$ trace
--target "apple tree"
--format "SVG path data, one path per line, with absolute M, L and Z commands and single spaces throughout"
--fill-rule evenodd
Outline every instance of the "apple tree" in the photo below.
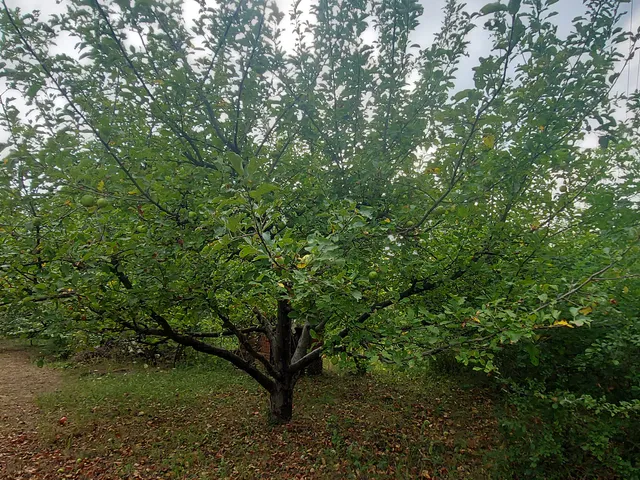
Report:
M 319 0 L 306 9 L 297 1 L 287 15 L 271 1 L 66 0 L 64 12 L 46 18 L 1 4 L 0 29 L 1 126 L 8 132 L 0 178 L 1 275 L 0 314 L 5 331 L 64 329 L 129 330 L 145 336 L 163 338 L 227 360 L 253 378 L 270 393 L 270 414 L 277 422 L 291 419 L 294 385 L 305 368 L 325 354 L 408 365 L 447 349 L 491 372 L 493 351 L 508 343 L 537 338 L 540 329 L 588 324 L 583 308 L 597 301 L 606 271 L 624 275 L 637 261 L 637 195 L 638 101 L 616 93 L 615 86 L 635 49 L 637 36 L 618 27 L 623 13 L 618 0 L 586 0 L 584 16 L 573 19 L 571 34 L 561 37 L 553 20 L 555 0 L 492 2 L 473 14 L 455 0 L 447 0 L 441 28 L 428 46 L 413 43 L 424 8 L 415 0 Z M 469 73 L 458 74 L 466 66 L 470 37 L 482 29 L 490 47 Z M 251 338 L 257 333 L 269 339 L 270 353 L 259 352 Z M 216 340 L 233 337 L 250 358 Z M 617 119 L 620 106 L 629 112 L 627 121 Z M 584 143 L 598 137 L 598 148 Z

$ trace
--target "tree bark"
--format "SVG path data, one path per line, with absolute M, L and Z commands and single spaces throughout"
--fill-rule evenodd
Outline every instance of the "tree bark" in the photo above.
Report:
M 270 401 L 269 406 L 270 410 L 269 414 L 271 422 L 280 424 L 289 422 L 292 418 L 293 396 L 293 392 L 294 388 L 291 379 L 287 379 L 287 381 L 281 382 L 276 382 L 274 389 L 270 392 Z
M 292 354 L 292 342 L 293 338 L 292 325 L 289 315 L 291 311 L 290 300 L 281 298 L 278 302 L 277 322 L 275 332 L 274 341 L 271 346 L 274 366 L 280 377 L 275 380 L 273 386 L 270 390 L 270 421 L 276 423 L 286 423 L 290 421 L 292 417 L 293 393 L 294 385 L 298 375 L 289 371 Z

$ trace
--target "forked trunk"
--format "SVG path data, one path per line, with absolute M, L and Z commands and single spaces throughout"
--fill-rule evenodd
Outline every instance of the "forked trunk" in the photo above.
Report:
M 277 382 L 270 394 L 270 421 L 273 423 L 286 423 L 290 421 L 292 417 L 293 393 L 293 386 L 291 386 L 290 382 Z

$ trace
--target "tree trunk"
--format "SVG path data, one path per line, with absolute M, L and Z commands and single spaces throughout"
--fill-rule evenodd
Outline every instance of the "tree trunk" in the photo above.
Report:
M 275 423 L 286 423 L 290 421 L 292 417 L 293 389 L 297 375 L 293 375 L 288 371 L 292 354 L 292 344 L 293 336 L 291 320 L 289 316 L 291 308 L 289 299 L 286 298 L 278 300 L 278 312 L 274 340 L 271 345 L 274 366 L 281 378 L 276 378 L 273 386 L 270 390 L 270 420 Z
M 275 388 L 270 392 L 270 421 L 273 423 L 286 423 L 290 421 L 292 417 L 293 393 L 293 387 L 290 381 L 284 382 L 276 382 Z

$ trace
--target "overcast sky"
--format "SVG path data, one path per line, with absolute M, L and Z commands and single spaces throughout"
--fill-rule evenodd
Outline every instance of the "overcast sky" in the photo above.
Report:
M 420 24 L 415 33 L 416 42 L 422 46 L 428 45 L 439 28 L 443 17 L 442 10 L 446 0 L 421 0 L 425 10 L 420 20 Z M 584 13 L 583 0 L 561 0 L 553 6 L 559 13 L 554 20 L 559 26 L 559 35 L 565 35 L 570 31 L 572 19 Z M 39 9 L 43 15 L 64 11 L 64 1 L 59 4 L 54 0 L 7 0 L 7 4 L 11 7 L 19 7 L 25 11 Z M 475 65 L 475 60 L 478 56 L 487 55 L 489 46 L 486 34 L 481 28 L 476 28 L 470 36 L 470 59 L 462 67 L 462 71 Z M 633 8 L 634 3 L 639 3 L 633 13 L 632 21 L 629 14 L 625 16 L 623 28 L 636 30 L 640 24 L 640 1 L 632 0 L 630 4 L 623 4 L 623 8 L 629 9 Z M 189 17 L 197 16 L 198 6 L 194 0 L 185 0 L 185 14 Z M 491 0 L 467 0 L 467 11 L 477 11 Z M 632 75 L 631 88 L 638 88 L 636 72 L 639 70 L 640 58 L 636 58 L 631 66 Z M 288 13 L 294 0 L 277 0 L 280 10 Z M 61 44 L 60 49 L 72 48 L 71 44 L 67 45 Z M 311 0 L 303 0 L 302 5 L 308 5 Z M 288 20 L 285 16 L 284 24 Z
M 421 0 L 425 12 L 421 18 L 421 22 L 416 32 L 416 37 L 421 45 L 427 45 L 439 27 L 442 20 L 442 9 L 446 0 Z M 583 13 L 584 9 L 582 0 L 561 0 L 553 6 L 560 14 L 554 19 L 560 27 L 560 34 L 565 34 L 569 31 L 571 19 Z M 58 5 L 56 0 L 7 0 L 7 4 L 11 7 L 19 7 L 25 11 L 37 9 L 46 15 L 52 13 L 63 11 L 63 5 Z M 487 47 L 479 28 L 471 44 L 472 54 L 481 54 Z M 640 22 L 640 2 L 634 1 L 622 6 L 630 9 L 634 3 L 638 3 L 637 7 L 634 12 L 634 21 L 630 25 L 628 14 L 624 26 L 628 29 L 631 25 L 635 31 Z M 491 0 L 466 0 L 467 11 L 477 11 Z M 192 0 L 185 0 L 185 14 L 195 16 L 198 10 L 196 2 Z M 288 12 L 294 0 L 276 0 L 282 12 Z M 308 4 L 310 0 L 303 0 L 302 5 Z
M 423 46 L 429 45 L 439 28 L 443 17 L 441 12 L 446 0 L 421 0 L 425 11 L 420 20 L 420 24 L 414 35 L 415 42 Z M 478 56 L 487 56 L 490 46 L 486 32 L 481 28 L 476 28 L 470 36 L 469 58 L 464 60 L 460 66 L 458 86 L 462 88 L 468 88 L 473 86 L 472 81 L 471 68 L 476 65 Z M 553 6 L 560 13 L 553 19 L 559 25 L 559 34 L 563 36 L 570 32 L 571 26 L 571 19 L 584 13 L 583 0 L 561 0 Z M 43 16 L 54 13 L 63 11 L 65 5 L 58 5 L 55 0 L 6 0 L 9 7 L 19 6 L 23 11 L 40 10 Z M 631 91 L 637 89 L 640 76 L 640 55 L 631 63 L 629 71 L 630 77 L 625 73 L 620 80 L 618 86 L 622 91 L 626 91 L 628 83 Z M 626 29 L 636 30 L 640 24 L 640 1 L 632 0 L 632 2 L 622 6 L 630 10 L 637 3 L 633 12 L 633 19 L 629 14 L 624 17 L 622 26 Z M 185 0 L 185 16 L 190 17 L 197 15 L 198 7 L 194 0 Z M 490 0 L 467 0 L 467 11 L 477 11 Z M 61 51 L 70 51 L 75 41 L 60 42 L 55 49 Z M 293 0 L 277 0 L 281 11 L 289 12 Z M 7 138 L 0 129 L 0 142 Z M 625 44 L 620 47 L 625 51 L 629 48 Z M 310 0 L 303 0 L 303 5 L 308 4 Z M 283 22 L 287 23 L 287 16 Z

